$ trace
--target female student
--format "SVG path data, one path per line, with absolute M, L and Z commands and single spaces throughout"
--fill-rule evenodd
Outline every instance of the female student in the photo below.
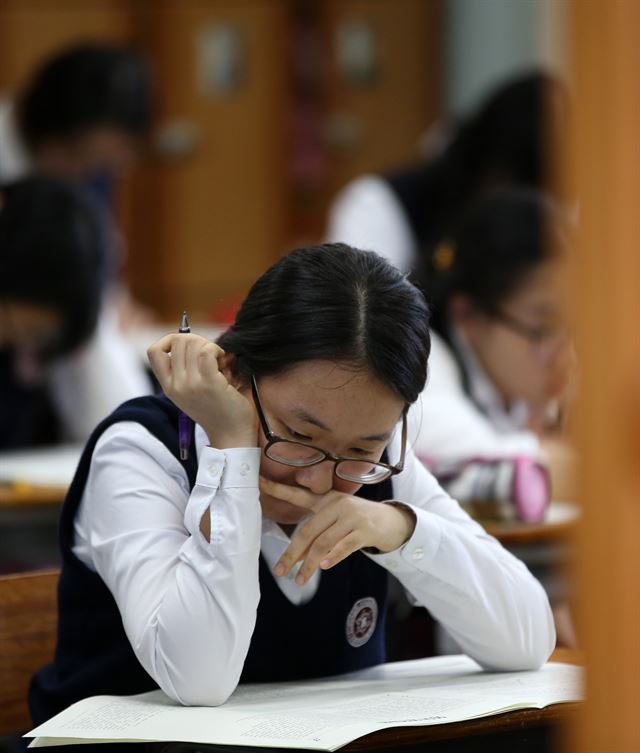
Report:
M 275 263 L 252 287 L 233 324 L 214 344 L 194 334 L 167 335 L 149 348 L 150 362 L 166 396 L 136 399 L 123 405 L 97 428 L 86 448 L 60 518 L 63 562 L 59 593 L 60 622 L 55 660 L 34 676 L 29 699 L 36 724 L 82 697 L 102 693 L 129 694 L 159 687 L 181 704 L 222 705 L 241 681 L 277 681 L 345 672 L 383 662 L 387 572 L 393 573 L 414 598 L 448 629 L 467 653 L 487 668 L 510 670 L 540 667 L 554 647 L 555 634 L 547 597 L 527 569 L 461 511 L 414 456 L 407 439 L 406 412 L 424 387 L 429 349 L 428 312 L 422 295 L 394 268 L 375 254 L 337 244 L 299 249 Z M 179 461 L 178 409 L 197 422 L 187 461 Z
M 568 241 L 566 221 L 548 199 L 536 192 L 514 189 L 498 192 L 482 200 L 469 211 L 451 237 L 436 248 L 422 272 L 423 286 L 432 305 L 432 351 L 428 386 L 411 413 L 416 453 L 439 476 L 452 476 L 452 468 L 461 468 L 470 461 L 523 458 L 542 459 L 543 436 L 554 422 L 550 411 L 566 391 L 573 356 L 565 327 L 563 277 Z M 455 494 L 464 502 L 462 487 L 458 483 Z
M 416 164 L 394 170 L 386 175 L 366 175 L 357 177 L 340 192 L 331 206 L 327 234 L 328 239 L 351 243 L 359 247 L 375 250 L 404 272 L 413 271 L 456 226 L 465 210 L 482 195 L 499 187 L 517 186 L 537 189 L 542 185 L 547 151 L 563 149 L 568 116 L 568 99 L 566 90 L 562 83 L 542 71 L 533 70 L 508 81 L 495 90 L 455 127 L 448 142 L 436 153 Z
M 57 365 L 91 336 L 96 326 L 104 281 L 107 253 L 105 236 L 96 212 L 80 193 L 67 185 L 51 179 L 31 178 L 16 182 L 0 190 L 0 449 L 12 449 L 55 441 L 60 438 L 62 418 L 55 397 L 66 389 L 64 384 L 54 384 Z M 82 395 L 74 391 L 75 409 L 82 410 Z

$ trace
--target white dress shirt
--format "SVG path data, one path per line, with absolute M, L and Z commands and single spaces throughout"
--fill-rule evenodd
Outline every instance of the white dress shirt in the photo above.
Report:
M 0 184 L 7 183 L 25 176 L 30 169 L 28 157 L 17 129 L 15 117 L 15 105 L 10 99 L 0 99 Z
M 257 447 L 221 450 L 208 446 L 204 430 L 196 426 L 197 478 L 191 494 L 185 470 L 167 448 L 141 425 L 123 421 L 108 428 L 97 443 L 85 490 L 75 521 L 74 554 L 101 577 L 115 598 L 134 652 L 144 668 L 170 697 L 186 705 L 219 705 L 227 699 L 238 683 L 254 628 L 259 597 L 258 563 L 261 550 L 272 569 L 290 540 L 278 526 L 262 517 L 258 486 L 260 451 Z M 535 668 L 544 663 L 555 645 L 555 632 L 547 596 L 525 566 L 467 516 L 409 451 L 404 471 L 393 479 L 393 498 L 411 505 L 418 521 L 410 540 L 393 552 L 367 556 L 395 575 L 417 602 L 427 607 L 469 655 L 486 667 L 508 670 Z M 294 604 L 313 598 L 323 573 L 319 573 L 300 589 L 291 577 L 276 579 L 281 589 Z M 200 520 L 208 508 L 211 519 L 210 542 L 200 533 Z
M 327 242 L 342 242 L 364 250 L 373 250 L 403 272 L 407 272 L 416 260 L 417 252 L 415 237 L 402 205 L 387 182 L 379 176 L 365 175 L 355 179 L 339 192 L 330 208 L 326 236 Z
M 454 334 L 457 349 L 464 364 L 469 382 L 469 395 L 465 392 L 460 368 L 449 347 L 437 333 L 431 331 L 431 351 L 429 359 L 429 374 L 427 386 L 409 413 L 409 436 L 417 456 L 431 468 L 449 467 L 453 464 L 470 460 L 510 458 L 521 455 L 541 460 L 541 453 L 538 437 L 526 428 L 528 413 L 526 404 L 518 401 L 507 410 L 498 393 L 470 348 L 460 334 Z

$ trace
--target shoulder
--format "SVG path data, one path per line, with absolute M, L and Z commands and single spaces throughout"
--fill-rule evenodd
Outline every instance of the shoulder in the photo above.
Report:
M 429 396 L 437 392 L 445 391 L 463 393 L 463 387 L 461 371 L 451 349 L 440 335 L 431 330 L 431 349 L 428 364 L 428 382 L 422 397 Z
M 180 463 L 165 444 L 159 439 L 144 425 L 134 420 L 123 420 L 111 424 L 102 432 L 96 443 L 93 455 L 93 462 L 103 462 L 108 458 L 114 460 L 119 456 L 119 461 L 131 465 L 135 464 L 135 459 L 144 456 L 154 461 L 170 474 L 186 478 L 186 474 Z
M 334 218 L 341 213 L 345 213 L 359 209 L 374 208 L 390 214 L 402 216 L 403 212 L 402 207 L 397 199 L 395 194 L 388 182 L 383 177 L 370 174 L 359 177 L 350 182 L 338 193 L 331 206 L 331 214 Z

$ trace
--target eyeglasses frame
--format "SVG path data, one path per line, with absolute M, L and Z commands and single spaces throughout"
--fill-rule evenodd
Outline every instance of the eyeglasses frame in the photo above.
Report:
M 545 340 L 555 337 L 558 333 L 549 328 L 541 327 L 535 327 L 524 323 L 509 314 L 498 308 L 493 308 L 488 312 L 490 317 L 495 319 L 506 326 L 514 332 L 525 338 L 534 345 L 539 346 L 545 342 Z
M 350 461 L 367 462 L 360 458 L 338 457 L 317 446 L 280 437 L 271 430 L 268 424 L 259 395 L 255 375 L 251 374 L 251 381 L 252 394 L 261 426 L 267 442 L 263 449 L 265 456 L 274 461 L 290 467 L 312 467 L 328 460 L 334 462 L 334 473 L 340 478 L 347 480 L 338 474 L 338 465 L 344 461 Z M 278 443 L 283 443 L 301 445 L 317 451 L 323 454 L 324 458 L 302 465 L 292 464 L 272 458 L 267 455 L 268 449 Z M 400 473 L 403 469 L 406 451 L 407 427 L 406 408 L 402 415 L 403 423 L 401 441 L 401 454 L 399 462 L 395 466 L 379 461 L 375 461 L 376 465 L 384 466 L 389 472 L 387 476 L 375 481 L 360 481 L 360 483 L 374 485 Z

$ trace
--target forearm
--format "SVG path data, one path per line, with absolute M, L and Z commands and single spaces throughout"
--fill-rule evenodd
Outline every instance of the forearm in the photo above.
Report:
M 248 651 L 256 619 L 256 612 L 260 596 L 258 580 L 258 551 L 249 551 L 219 558 L 212 551 L 201 551 L 202 545 L 191 538 L 181 550 L 178 561 L 168 576 L 168 584 L 156 611 L 144 625 L 127 626 L 130 640 L 141 663 L 166 694 L 185 705 L 217 706 L 225 702 L 237 686 Z M 129 630 L 137 630 L 137 635 L 129 634 Z
M 259 597 L 258 570 L 262 520 L 257 486 L 259 459 L 257 449 L 219 451 L 203 447 L 196 483 L 190 495 L 187 480 L 180 463 L 161 445 L 144 438 L 146 453 L 127 449 L 141 427 L 120 425 L 118 435 L 110 437 L 108 446 L 97 449 L 84 499 L 80 528 L 88 529 L 90 563 L 109 587 L 122 614 L 125 631 L 140 663 L 166 693 L 183 704 L 216 705 L 224 702 L 237 684 L 251 640 Z M 199 525 L 205 511 L 210 512 L 211 528 L 210 541 L 202 535 Z
M 509 670 L 536 668 L 546 661 L 555 644 L 555 634 L 551 612 L 546 594 L 524 565 L 479 529 L 475 532 L 427 511 L 418 509 L 416 530 L 410 540 L 400 549 L 385 555 L 373 555 L 374 559 L 391 571 L 419 604 L 425 607 L 447 630 L 465 652 L 486 668 Z

